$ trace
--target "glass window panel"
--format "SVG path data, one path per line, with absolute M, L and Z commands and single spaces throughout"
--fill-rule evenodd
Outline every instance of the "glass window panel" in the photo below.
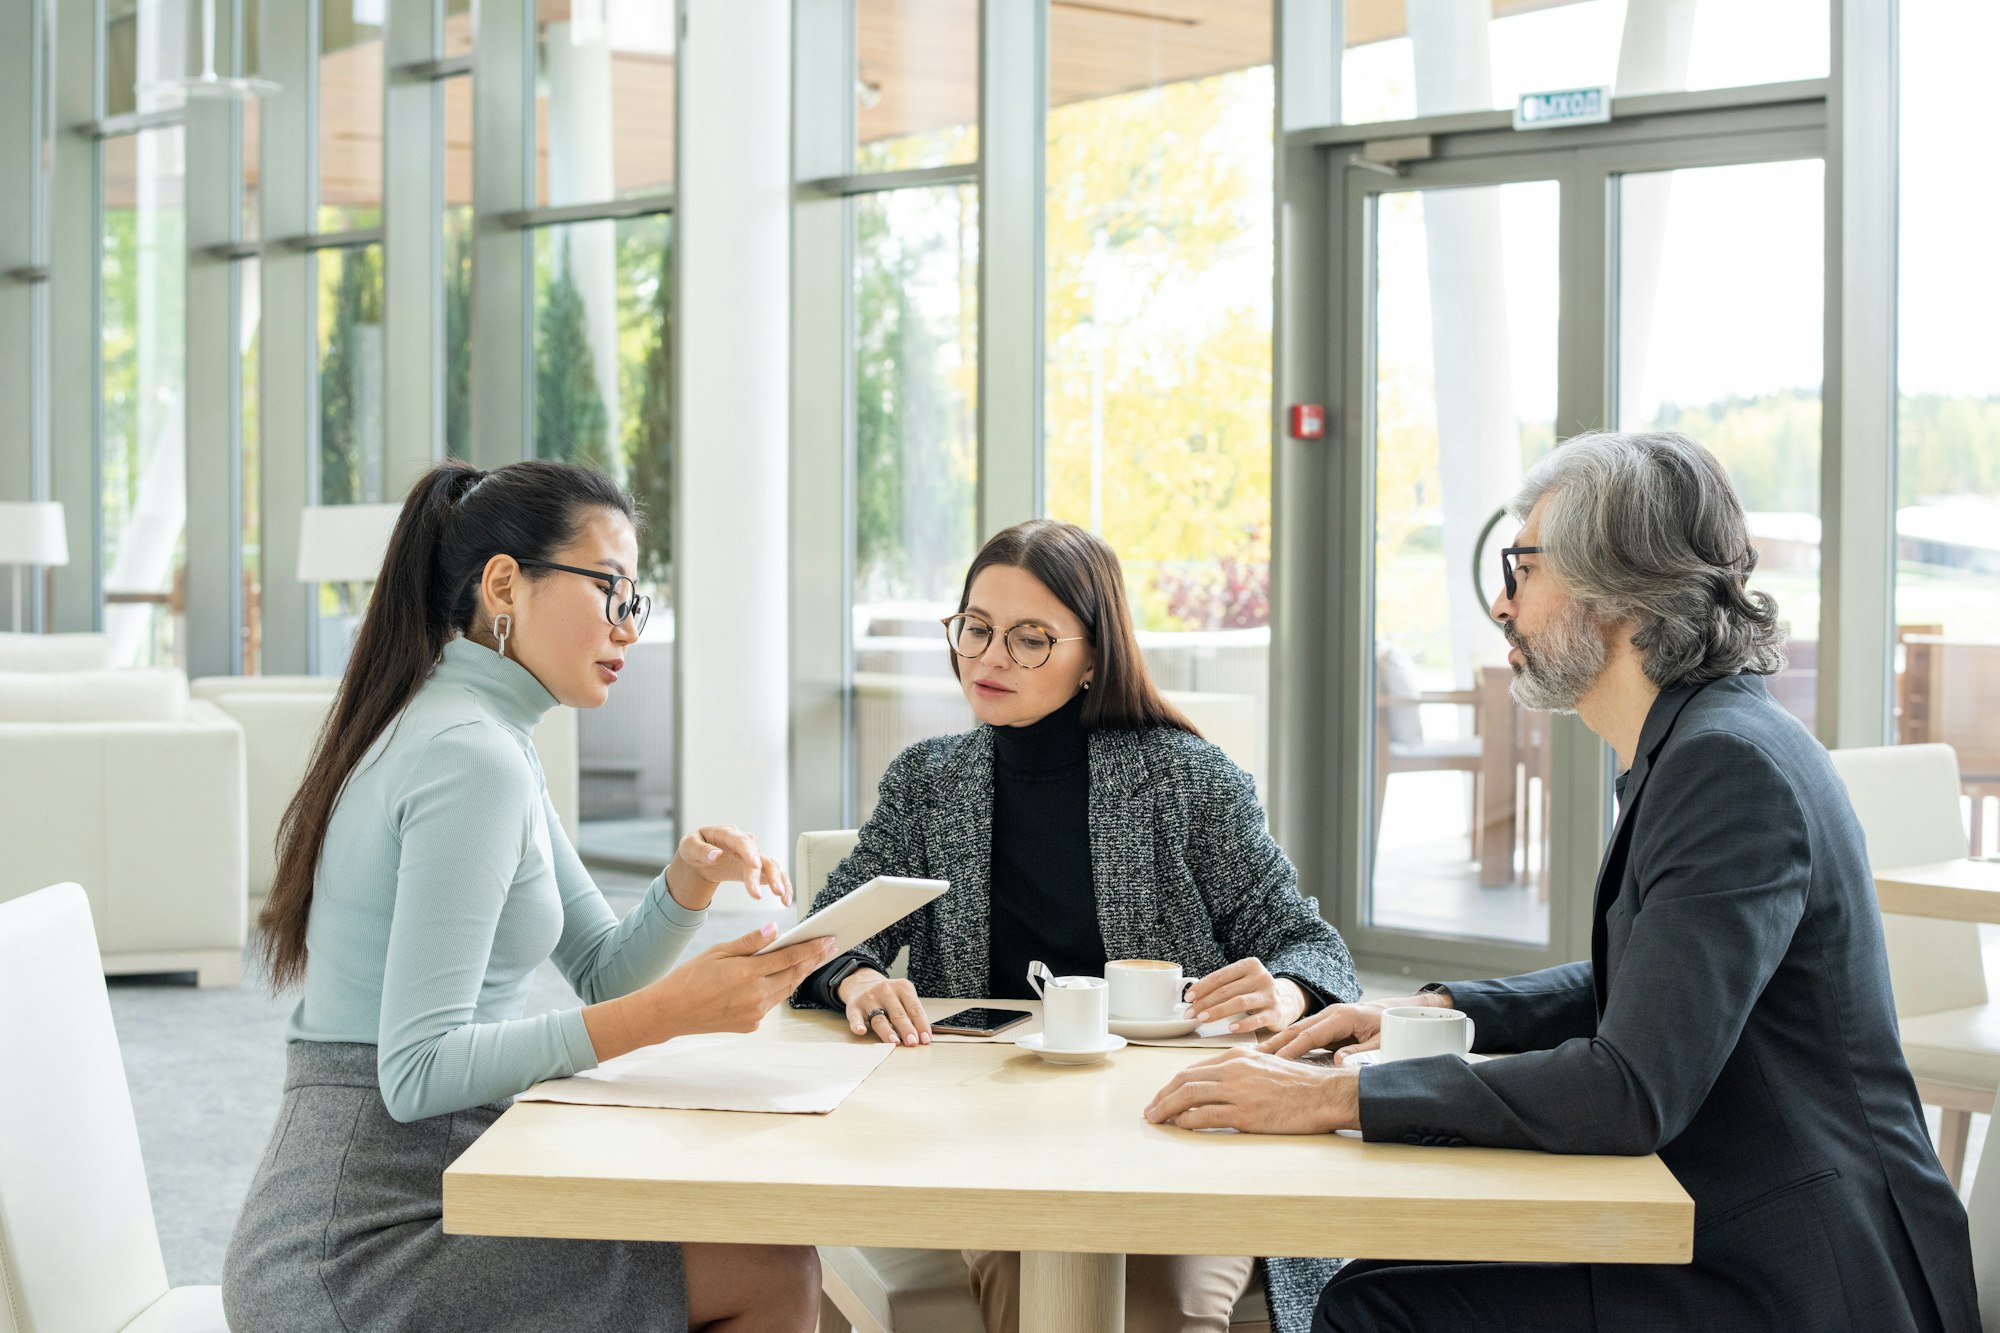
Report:
M 320 505 L 384 502 L 385 495 L 383 274 L 381 245 L 317 251 L 318 385 L 319 418 L 317 500 Z M 315 612 L 317 619 L 317 668 L 321 674 L 340 674 L 345 665 L 365 607 L 370 584 L 325 583 L 318 586 Z
M 1053 10 L 1047 165 L 1045 464 L 1048 513 L 1097 531 L 1119 554 L 1146 664 L 1159 685 L 1269 793 L 1267 734 L 1271 538 L 1272 34 L 1268 4 L 1152 6 L 1187 22 L 1083 10 Z
M 110 116 L 167 109 L 180 105 L 183 99 L 176 82 L 202 69 L 200 0 L 104 0 L 104 115 Z
M 261 672 L 261 456 L 260 375 L 261 345 L 260 260 L 250 259 L 238 262 L 238 318 L 240 369 L 240 451 L 243 595 L 243 637 L 242 674 L 255 675 Z
M 607 705 L 580 717 L 581 839 L 585 853 L 662 864 L 675 849 L 674 796 L 672 543 L 675 446 L 673 431 L 673 229 L 670 215 L 549 226 L 535 233 L 535 455 L 591 465 L 618 479 L 637 499 L 647 519 L 639 537 L 639 583 L 653 602 L 651 616 Z
M 240 237 L 245 240 L 258 240 L 261 236 L 261 101 L 253 98 L 242 102 L 242 156 L 241 222 Z
M 858 0 L 856 7 L 856 172 L 890 171 L 977 161 L 979 0 Z
M 1619 201 L 1618 424 L 1622 430 L 1679 430 L 1704 444 L 1720 459 L 1740 493 L 1760 559 L 1750 585 L 1772 594 L 1791 630 L 1787 670 L 1769 681 L 1774 697 L 1809 726 L 1815 725 L 1819 626 L 1821 403 L 1823 352 L 1823 162 L 1811 160 L 1625 175 Z
M 674 6 L 651 0 L 547 0 L 539 6 L 538 37 L 536 202 L 542 205 L 570 205 L 663 191 L 673 186 L 676 82 Z
M 874 811 L 880 776 L 902 748 L 926 737 L 969 729 L 974 721 L 951 670 L 939 620 L 952 611 L 976 546 L 977 194 L 973 187 L 945 187 L 868 194 L 853 201 L 856 437 L 856 558 L 852 598 L 855 633 L 855 792 L 860 820 Z
M 1699 0 L 1686 6 L 1632 5 L 1623 0 L 1494 0 L 1488 5 L 1414 7 L 1401 0 L 1348 0 L 1341 86 L 1343 121 L 1364 123 L 1514 106 L 1522 93 L 1586 86 L 1611 85 L 1619 95 L 1736 86 L 1825 77 L 1829 67 L 1829 7 L 1825 0 Z M 1692 24 L 1669 21 L 1691 13 Z M 1427 77 L 1416 79 L 1420 62 Z
M 442 55 L 448 58 L 472 54 L 476 20 L 473 0 L 444 0 Z
M 384 40 L 386 0 L 323 0 L 320 32 L 318 130 L 319 154 L 318 231 L 331 232 L 380 226 L 383 182 Z
M 1985 55 L 2000 41 L 2000 9 L 1927 0 L 1905 0 L 1900 9 L 1899 393 L 1896 589 L 1897 741 L 1942 741 L 1955 747 L 1968 798 L 1967 812 L 1974 854 L 2000 851 L 2000 711 L 1994 707 L 1990 683 L 2000 679 L 2000 326 L 1983 314 L 2000 304 L 2000 254 L 1991 243 L 1992 218 L 2000 214 L 2000 168 L 1980 127 L 1991 117 Z
M 447 455 L 456 458 L 469 457 L 470 326 L 472 287 L 472 80 L 468 75 L 443 81 L 443 158 L 445 201 L 443 218 L 444 350 L 444 415 Z
M 353 248 L 318 251 L 319 401 L 320 414 L 318 503 L 328 505 L 384 501 L 383 378 L 384 373 L 382 249 L 378 244 Z
M 1480 542 L 1489 520 L 1512 496 L 1522 475 L 1553 443 L 1557 375 L 1559 187 L 1552 181 L 1383 194 L 1376 208 L 1373 417 L 1375 461 L 1374 669 L 1372 878 L 1363 912 L 1371 926 L 1536 945 L 1548 944 L 1547 812 L 1551 808 L 1549 718 L 1512 705 L 1506 643 L 1475 590 L 1475 562 L 1504 542 Z
M 105 140 L 102 146 L 102 192 L 100 346 L 102 530 L 106 631 L 112 639 L 114 660 L 125 665 L 171 665 L 179 662 L 185 515 L 185 236 L 183 131 L 173 126 Z

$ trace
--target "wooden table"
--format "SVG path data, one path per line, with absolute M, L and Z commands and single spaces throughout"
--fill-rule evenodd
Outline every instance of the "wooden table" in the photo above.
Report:
M 801 1116 L 516 1104 L 443 1174 L 444 1226 L 451 1233 L 582 1238 L 1022 1250 L 1022 1326 L 1052 1333 L 1113 1333 L 1122 1328 L 1124 1254 L 1207 1252 L 1226 1236 L 1230 1252 L 1256 1255 L 1683 1263 L 1691 1260 L 1693 1203 L 1658 1158 L 1559 1156 L 1509 1150 L 1420 1148 L 1335 1135 L 1288 1137 L 1191 1132 L 1145 1123 L 1141 1109 L 1176 1070 L 1212 1052 L 1129 1046 L 1096 1066 L 1055 1067 L 1009 1044 L 940 1044 L 897 1051 L 831 1116 Z M 836 1015 L 779 1010 L 764 1021 L 762 1035 L 795 1040 L 852 1040 Z
M 1878 871 L 1874 876 L 1880 908 L 1885 913 L 2000 924 L 2000 862 L 1962 858 L 1925 865 Z

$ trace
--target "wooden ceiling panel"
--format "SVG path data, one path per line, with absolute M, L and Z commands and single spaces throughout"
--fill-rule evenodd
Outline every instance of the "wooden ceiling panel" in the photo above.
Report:
M 1345 46 L 1352 47 L 1403 37 L 1408 32 L 1405 0 L 1345 0 Z M 1594 0 L 1490 0 L 1492 18 L 1506 18 L 1543 9 L 1556 8 L 1576 3 L 1590 3 Z
M 1058 105 L 1270 63 L 1272 47 L 1271 5 L 1265 0 L 1051 0 L 1050 102 Z M 972 123 L 977 117 L 978 77 L 977 52 L 978 0 L 860 0 L 857 17 L 858 136 L 865 143 Z

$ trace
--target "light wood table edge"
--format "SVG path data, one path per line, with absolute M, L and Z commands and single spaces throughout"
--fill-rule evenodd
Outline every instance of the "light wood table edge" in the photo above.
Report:
M 1939 882 L 1973 864 L 1991 872 L 2000 882 L 2000 865 L 1958 860 L 1885 869 L 1873 875 L 1879 906 L 1882 913 L 1978 923 L 2000 923 L 2000 891 L 1969 885 Z
M 488 1177 L 453 1166 L 443 1178 L 445 1229 L 448 1233 L 588 1239 L 851 1245 L 930 1249 L 945 1226 L 963 1248 L 1082 1253 L 1106 1253 L 1103 1240 L 1082 1229 L 1065 1234 L 1050 1227 L 1071 1201 L 1048 1191 L 928 1191 L 920 1200 L 853 1187 L 715 1181 L 675 1183 L 672 1208 L 660 1205 L 660 1183 L 548 1177 Z M 1295 1240 L 1301 1233 L 1325 1238 L 1310 1257 L 1680 1264 L 1690 1262 L 1693 1202 L 1682 1198 L 1607 1203 L 1413 1198 L 1371 1200 L 1364 1211 L 1338 1195 L 1259 1200 L 1264 1227 L 1237 1228 L 1237 1249 L 1257 1255 L 1299 1254 Z M 1137 1197 L 1121 1231 L 1119 1253 L 1183 1254 L 1203 1212 L 1201 1196 Z

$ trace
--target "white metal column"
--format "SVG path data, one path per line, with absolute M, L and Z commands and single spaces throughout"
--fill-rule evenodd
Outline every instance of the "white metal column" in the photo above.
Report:
M 978 406 L 978 539 L 1008 526 L 1043 513 L 1042 449 L 1044 337 L 1044 170 L 1047 102 L 1048 0 L 982 0 L 980 55 L 980 194 Z
M 52 571 L 53 603 L 45 623 L 59 631 L 91 630 L 101 625 L 100 573 L 102 553 L 97 440 L 100 409 L 97 369 L 97 317 L 99 217 L 98 144 L 80 130 L 98 119 L 100 12 L 95 0 L 53 0 L 55 108 L 51 139 L 50 216 L 62 222 L 49 233 L 49 325 L 50 497 L 64 503 L 71 562 Z
M 675 249 L 700 260 L 680 263 L 676 324 L 700 334 L 680 341 L 678 372 L 681 441 L 675 556 L 681 755 L 675 795 L 680 828 L 721 821 L 739 823 L 781 858 L 789 851 L 789 713 L 787 647 L 789 339 L 792 115 L 789 80 L 748 78 L 746 72 L 786 70 L 792 54 L 790 0 L 686 0 L 678 71 L 680 142 Z
M 533 414 L 533 286 L 531 236 L 510 218 L 533 202 L 535 121 L 533 3 L 529 0 L 480 0 L 474 55 L 473 294 L 469 456 L 480 467 L 496 467 L 526 457 Z
M 43 63 L 46 8 L 38 3 L 8 6 L 0 14 L 0 501 L 40 499 L 40 462 L 46 452 L 40 418 L 44 398 L 37 359 L 42 344 L 41 311 L 47 276 L 42 227 L 44 184 L 41 161 L 47 118 L 43 115 L 46 74 Z M 33 578 L 20 581 L 23 607 L 12 606 L 14 579 L 0 581 L 0 625 L 36 623 L 38 570 L 32 570 Z
M 789 599 L 791 660 L 791 823 L 799 831 L 844 827 L 852 808 L 851 705 L 852 619 L 849 613 L 854 561 L 855 433 L 851 203 L 838 194 L 800 192 L 792 208 L 792 251 L 789 528 L 791 540 Z M 855 135 L 855 0 L 795 0 L 793 42 L 793 175 L 798 183 L 842 176 L 852 170 Z
M 419 474 L 444 453 L 442 248 L 443 182 L 441 138 L 442 88 L 421 65 L 437 57 L 438 5 L 402 2 L 388 7 L 383 135 L 384 500 L 399 501 Z
M 1823 519 L 1819 734 L 1830 747 L 1882 745 L 1892 739 L 1897 390 L 1896 378 L 1897 182 L 1899 27 L 1897 0 L 1834 0 L 1832 30 L 1832 86 L 1828 113 L 1826 291 L 1826 331 L 1821 510 Z
M 317 358 L 314 256 L 292 245 L 267 247 L 260 264 L 259 397 L 262 669 L 269 674 L 304 674 L 312 668 L 312 588 L 295 579 L 302 510 L 316 493 L 314 459 Z M 317 4 L 265 5 L 260 25 L 260 74 L 279 83 L 281 91 L 263 101 L 260 111 L 260 237 L 301 238 L 312 230 L 317 158 L 313 117 Z
M 236 262 L 225 253 L 240 229 L 239 102 L 196 98 L 186 108 L 186 284 L 184 338 L 186 365 L 185 665 L 190 677 L 235 674 L 241 669 L 243 609 L 240 437 L 237 429 L 241 363 L 234 335 L 238 311 Z M 223 69 L 235 74 L 236 6 L 224 0 L 215 6 L 215 43 Z

